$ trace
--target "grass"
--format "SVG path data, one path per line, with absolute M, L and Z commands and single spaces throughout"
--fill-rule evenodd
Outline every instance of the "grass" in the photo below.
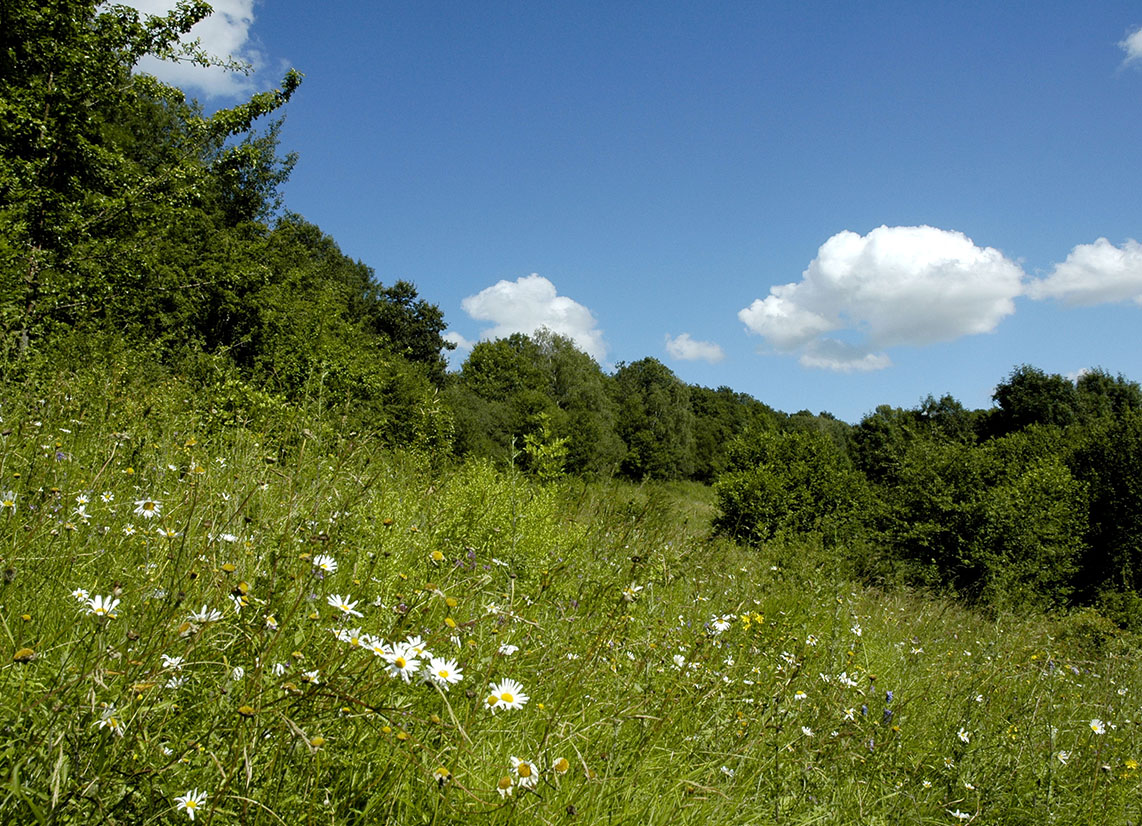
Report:
M 252 423 L 219 417 L 184 384 L 160 376 L 93 369 L 5 392 L 0 457 L 0 566 L 0 800 L 4 822 L 45 823 L 205 823 L 450 823 L 767 824 L 1130 823 L 1139 821 L 1142 695 L 1136 643 L 1092 614 L 987 618 L 923 595 L 867 589 L 847 580 L 828 553 L 809 540 L 750 551 L 707 536 L 711 499 L 702 487 L 565 483 L 543 486 L 477 461 L 443 470 L 430 457 L 379 451 L 366 436 L 338 433 L 329 418 L 284 407 Z M 425 683 L 426 650 L 463 678 L 448 687 Z M 527 702 L 489 705 L 490 685 L 516 679 Z M 391 661 L 402 655 L 420 667 L 406 682 Z

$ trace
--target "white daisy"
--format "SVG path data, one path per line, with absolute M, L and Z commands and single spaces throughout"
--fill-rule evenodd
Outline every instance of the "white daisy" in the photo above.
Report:
M 202 807 L 204 807 L 208 799 L 208 794 L 204 791 L 200 791 L 196 789 L 187 791 L 184 795 L 174 798 L 176 808 L 186 812 L 189 819 L 193 822 L 196 812 Z
M 463 676 L 461 670 L 454 659 L 446 660 L 440 657 L 430 659 L 427 674 L 432 681 L 446 691 L 454 684 L 460 682 Z
M 534 763 L 513 756 L 511 757 L 512 767 L 512 771 L 515 776 L 517 785 L 521 788 L 526 789 L 532 789 L 537 785 L 539 778 L 539 773 L 537 768 Z
M 489 695 L 486 699 L 486 703 L 492 713 L 501 708 L 518 710 L 529 701 L 529 696 L 523 693 L 523 686 L 514 679 L 505 679 L 499 683 L 491 685 Z

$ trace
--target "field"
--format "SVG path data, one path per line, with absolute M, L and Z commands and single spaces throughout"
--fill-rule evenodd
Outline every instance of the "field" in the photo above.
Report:
M 512 470 L 474 461 L 456 467 L 424 454 L 381 452 L 365 434 L 340 432 L 329 410 L 284 408 L 239 417 L 169 378 L 93 370 L 5 391 L 0 458 L 3 653 L 0 671 L 0 811 L 9 823 L 450 823 L 765 824 L 1134 823 L 1142 819 L 1142 682 L 1135 641 L 1095 615 L 985 616 L 923 594 L 870 589 L 851 580 L 834 557 L 810 541 L 750 551 L 708 535 L 713 501 L 705 487 L 562 481 L 540 486 Z

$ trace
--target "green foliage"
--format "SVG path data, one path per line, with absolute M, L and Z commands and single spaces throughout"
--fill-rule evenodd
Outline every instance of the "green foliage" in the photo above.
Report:
M 1073 473 L 1089 487 L 1089 550 L 1084 561 L 1079 590 L 1090 599 L 1101 591 L 1137 592 L 1142 585 L 1142 411 L 1128 410 L 1119 418 L 1101 420 L 1092 427 L 1071 455 L 1070 463 Z
M 1029 365 L 1022 365 L 1012 371 L 1006 380 L 998 385 L 993 394 L 993 399 L 998 406 L 991 414 L 987 423 L 988 431 L 994 435 L 1004 435 L 1034 424 L 1049 425 L 1064 427 L 1075 422 L 1080 414 L 1079 398 L 1074 383 L 1060 374 L 1050 374 Z
M 779 417 L 771 408 L 748 395 L 723 386 L 715 390 L 691 385 L 690 390 L 690 405 L 694 415 L 695 461 L 694 478 L 709 483 L 727 468 L 729 459 L 729 447 L 735 438 L 750 430 L 773 430 L 778 428 Z
M 863 477 L 853 469 L 828 436 L 808 430 L 781 433 L 766 431 L 748 433 L 733 444 L 729 458 L 729 468 L 714 485 L 720 513 L 714 523 L 717 530 L 742 542 L 757 545 L 775 537 L 813 532 L 822 534 L 829 540 L 859 536 L 862 516 L 867 503 L 867 492 Z
M 627 451 L 621 465 L 623 474 L 632 479 L 672 479 L 687 478 L 693 473 L 695 465 L 694 417 L 690 405 L 690 389 L 659 361 L 649 357 L 630 364 L 620 364 L 614 375 L 613 392 L 618 411 L 617 430 L 626 445 Z

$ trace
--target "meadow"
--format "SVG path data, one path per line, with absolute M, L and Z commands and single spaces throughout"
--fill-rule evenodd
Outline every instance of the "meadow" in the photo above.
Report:
M 697 483 L 534 482 L 512 468 L 479 461 L 451 464 L 425 452 L 381 450 L 366 432 L 347 432 L 320 399 L 238 412 L 158 371 L 91 369 L 5 387 L 0 415 L 0 618 L 5 649 L 0 658 L 0 812 L 5 823 L 406 824 L 606 823 L 611 824 L 1127 824 L 1142 820 L 1142 683 L 1136 641 L 1091 611 L 1051 616 L 976 613 L 931 595 L 859 585 L 833 552 L 807 538 L 748 550 L 710 533 L 714 496 Z

